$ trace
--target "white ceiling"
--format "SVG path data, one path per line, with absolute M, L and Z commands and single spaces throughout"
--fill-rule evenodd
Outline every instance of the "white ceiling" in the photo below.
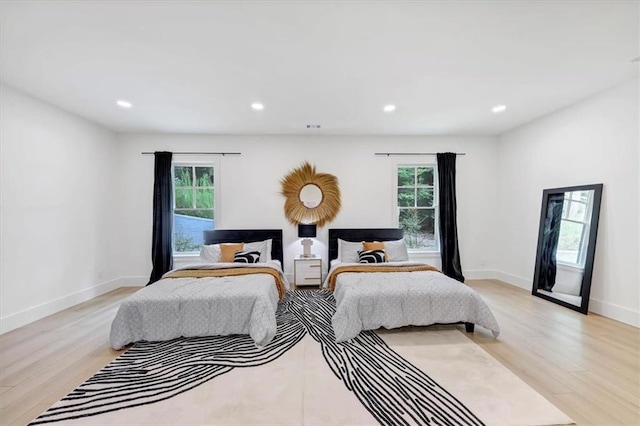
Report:
M 638 1 L 416 1 L 412 2 L 280 1 L 227 2 L 199 1 L 1 1 L 1 81 L 119 132 L 151 132 L 270 134 L 280 133 L 461 135 L 468 134 L 498 134 L 636 76 L 640 65 L 630 61 L 638 56 Z M 135 105 L 130 111 L 115 106 L 116 99 L 127 99 Z M 491 114 L 490 108 L 498 104 L 508 105 L 505 114 Z M 266 106 L 262 112 L 253 111 L 249 105 L 257 100 Z M 384 104 L 397 104 L 395 113 L 383 113 Z M 321 130 L 307 130 L 306 124 L 321 124 Z

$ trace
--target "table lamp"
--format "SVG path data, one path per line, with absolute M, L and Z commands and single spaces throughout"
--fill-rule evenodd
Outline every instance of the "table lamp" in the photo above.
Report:
M 298 238 L 304 238 L 301 243 L 303 247 L 303 252 L 302 257 L 313 257 L 310 251 L 311 246 L 313 243 L 311 239 L 316 237 L 316 224 L 298 224 Z

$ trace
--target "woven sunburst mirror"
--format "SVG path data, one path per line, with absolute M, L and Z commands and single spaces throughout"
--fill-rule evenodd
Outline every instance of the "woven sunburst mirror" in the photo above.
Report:
M 340 191 L 338 185 L 338 180 L 334 175 L 323 173 L 316 173 L 315 167 L 306 162 L 299 167 L 291 171 L 281 180 L 282 188 L 282 193 L 286 198 L 284 209 L 285 215 L 289 222 L 295 225 L 313 223 L 320 227 L 334 219 L 338 213 L 341 206 Z

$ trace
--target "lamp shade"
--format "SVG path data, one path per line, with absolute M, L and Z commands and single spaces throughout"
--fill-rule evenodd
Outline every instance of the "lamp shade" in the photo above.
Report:
M 307 238 L 312 238 L 316 237 L 316 225 L 314 224 L 299 224 L 298 227 L 298 237 Z

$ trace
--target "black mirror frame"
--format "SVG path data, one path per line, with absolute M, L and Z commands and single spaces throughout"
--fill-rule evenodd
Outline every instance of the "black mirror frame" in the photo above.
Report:
M 586 315 L 588 311 L 589 300 L 590 294 L 597 235 L 601 204 L 603 184 L 593 184 L 589 185 L 584 185 L 547 189 L 543 190 L 536 258 L 532 290 L 531 294 L 544 299 L 563 306 Z M 544 232 L 544 226 L 547 210 L 548 199 L 551 194 L 588 190 L 593 190 L 594 194 L 591 220 L 587 252 L 585 260 L 581 296 L 582 298 L 580 307 L 549 296 L 543 293 L 538 292 L 538 283 L 540 278 L 540 274 L 542 254 L 542 243 Z

